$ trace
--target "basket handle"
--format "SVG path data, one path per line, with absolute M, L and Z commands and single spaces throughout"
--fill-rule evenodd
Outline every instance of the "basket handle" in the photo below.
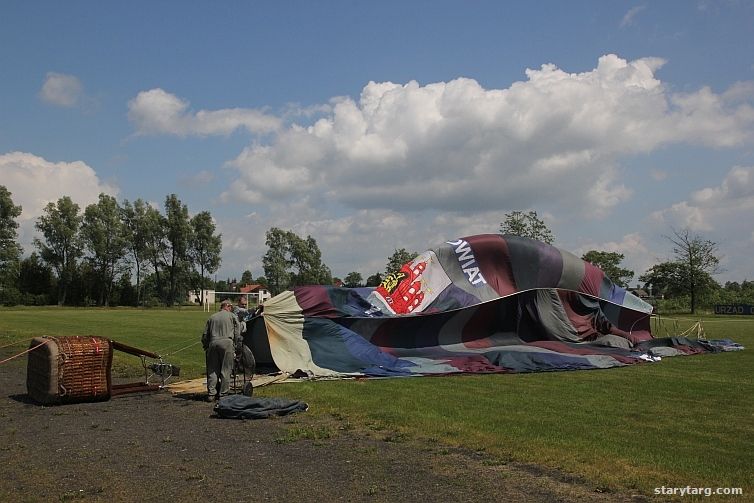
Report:
M 113 349 L 137 356 L 146 356 L 157 359 L 162 358 L 158 354 L 148 351 L 136 348 L 116 341 L 110 341 Z

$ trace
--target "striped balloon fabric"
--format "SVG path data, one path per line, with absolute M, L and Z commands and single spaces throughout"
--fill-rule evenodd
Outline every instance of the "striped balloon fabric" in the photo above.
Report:
M 463 373 L 524 372 L 608 368 L 655 360 L 661 356 L 716 351 L 714 344 L 684 339 L 653 339 L 649 328 L 652 306 L 612 282 L 600 269 L 570 253 L 542 242 L 516 236 L 489 234 L 454 239 L 427 250 L 386 278 L 377 288 L 296 287 L 265 302 L 263 320 L 269 348 L 264 348 L 280 370 L 314 377 L 355 375 L 370 376 L 401 376 Z

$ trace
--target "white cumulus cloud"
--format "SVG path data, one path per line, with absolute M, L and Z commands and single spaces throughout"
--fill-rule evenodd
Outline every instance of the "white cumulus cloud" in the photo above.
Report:
M 56 202 L 60 197 L 68 196 L 83 209 L 89 204 L 96 202 L 100 193 L 117 195 L 117 188 L 100 180 L 95 170 L 82 161 L 66 162 L 52 162 L 30 153 L 12 152 L 0 155 L 0 183 L 6 186 L 11 193 L 14 204 L 22 206 L 22 212 L 18 220 L 20 225 L 19 240 L 23 245 L 28 246 L 34 233 L 34 222 L 42 213 L 43 208 L 50 202 Z
M 128 104 L 128 118 L 134 125 L 138 134 L 147 135 L 165 134 L 180 136 L 198 136 L 227 135 L 239 129 L 244 129 L 252 133 L 267 133 L 275 130 L 279 127 L 281 120 L 274 116 L 266 114 L 258 110 L 240 108 L 191 111 L 189 102 L 161 89 L 157 88 L 138 93 Z
M 754 166 L 735 166 L 728 171 L 719 185 L 700 189 L 689 194 L 687 199 L 679 201 L 664 209 L 652 213 L 651 219 L 665 228 L 687 228 L 696 233 L 719 244 L 726 251 L 720 254 L 722 270 L 731 278 L 738 280 L 751 278 L 751 247 L 754 234 L 752 220 L 754 212 Z
M 674 144 L 718 148 L 745 147 L 754 141 L 753 83 L 740 81 L 719 94 L 707 88 L 676 93 L 657 76 L 665 61 L 651 57 L 628 61 L 613 54 L 600 57 L 594 70 L 571 74 L 549 63 L 526 71 L 526 79 L 500 89 L 488 89 L 468 77 L 428 84 L 417 83 L 369 82 L 357 98 L 336 97 L 310 115 L 281 115 L 284 124 L 264 139 L 258 138 L 226 165 L 236 173 L 221 199 L 235 205 L 250 205 L 258 214 L 227 228 L 227 235 L 261 235 L 272 225 L 315 236 L 335 275 L 357 270 L 366 275 L 384 268 L 385 259 L 397 247 L 421 251 L 444 240 L 477 233 L 496 232 L 507 211 L 536 209 L 566 249 L 582 248 L 585 240 L 577 238 L 597 226 L 626 221 L 626 214 L 636 213 L 633 199 L 644 189 L 637 177 L 661 180 L 685 176 L 671 165 L 655 168 L 622 161 Z M 661 236 L 672 226 L 702 229 L 710 226 L 710 209 L 701 203 L 716 200 L 720 211 L 730 201 L 746 205 L 746 196 L 735 192 L 733 185 L 742 186 L 744 176 L 737 171 L 729 173 L 726 184 L 702 190 L 642 223 L 637 217 L 625 229 L 625 237 L 619 241 L 593 242 L 593 249 L 624 252 L 626 266 L 641 274 L 668 250 Z M 261 241 L 240 239 L 226 248 L 228 263 L 244 260 L 252 252 L 265 253 Z M 747 239 L 753 234 L 750 227 L 739 231 Z M 249 264 L 261 273 L 261 264 Z
M 702 188 L 690 194 L 687 200 L 680 201 L 665 209 L 654 212 L 652 216 L 656 221 L 665 222 L 676 227 L 688 227 L 693 230 L 700 231 L 708 231 L 720 225 L 728 226 L 738 223 L 751 227 L 751 215 L 754 210 L 754 166 L 736 166 L 730 169 L 718 186 Z
M 754 116 L 750 102 L 742 98 L 749 87 L 741 83 L 729 94 L 716 94 L 706 87 L 694 93 L 672 94 L 654 74 L 665 62 L 655 57 L 628 61 L 614 55 L 601 56 L 595 69 L 581 73 L 568 73 L 551 64 L 526 71 L 527 79 L 504 89 L 485 89 L 475 80 L 464 78 L 424 85 L 413 81 L 405 84 L 369 82 L 358 99 L 338 98 L 331 103 L 331 110 L 311 125 L 293 124 L 279 131 L 268 143 L 255 142 L 228 164 L 238 171 L 238 178 L 223 195 L 225 200 L 259 203 L 303 198 L 334 202 L 354 209 L 434 210 L 466 212 L 529 207 L 576 212 L 588 217 L 602 217 L 633 196 L 618 170 L 622 156 L 649 152 L 663 145 L 684 142 L 719 147 L 745 144 L 753 138 Z M 164 117 L 180 116 L 186 105 L 177 101 Z
M 39 97 L 44 101 L 53 105 L 70 108 L 76 106 L 80 101 L 83 96 L 83 87 L 79 79 L 75 76 L 52 72 L 48 72 L 42 87 L 39 93 Z

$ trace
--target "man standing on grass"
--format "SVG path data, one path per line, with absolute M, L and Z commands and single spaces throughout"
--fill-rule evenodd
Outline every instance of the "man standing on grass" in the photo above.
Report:
M 242 340 L 238 318 L 233 312 L 233 306 L 231 301 L 227 299 L 221 302 L 220 311 L 214 314 L 208 319 L 202 337 L 202 344 L 205 351 L 206 360 L 208 401 L 216 400 L 221 396 L 227 395 L 230 390 L 230 380 L 234 359 L 235 349 L 240 348 Z

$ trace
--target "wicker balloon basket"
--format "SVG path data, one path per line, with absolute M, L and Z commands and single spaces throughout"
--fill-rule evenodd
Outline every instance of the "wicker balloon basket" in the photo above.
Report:
M 111 341 L 105 338 L 92 336 L 88 337 L 75 336 L 73 337 L 36 337 L 31 341 L 30 348 L 37 348 L 29 353 L 27 368 L 27 390 L 30 397 L 41 404 L 62 404 L 67 403 L 108 400 L 112 394 L 111 371 L 113 348 Z

